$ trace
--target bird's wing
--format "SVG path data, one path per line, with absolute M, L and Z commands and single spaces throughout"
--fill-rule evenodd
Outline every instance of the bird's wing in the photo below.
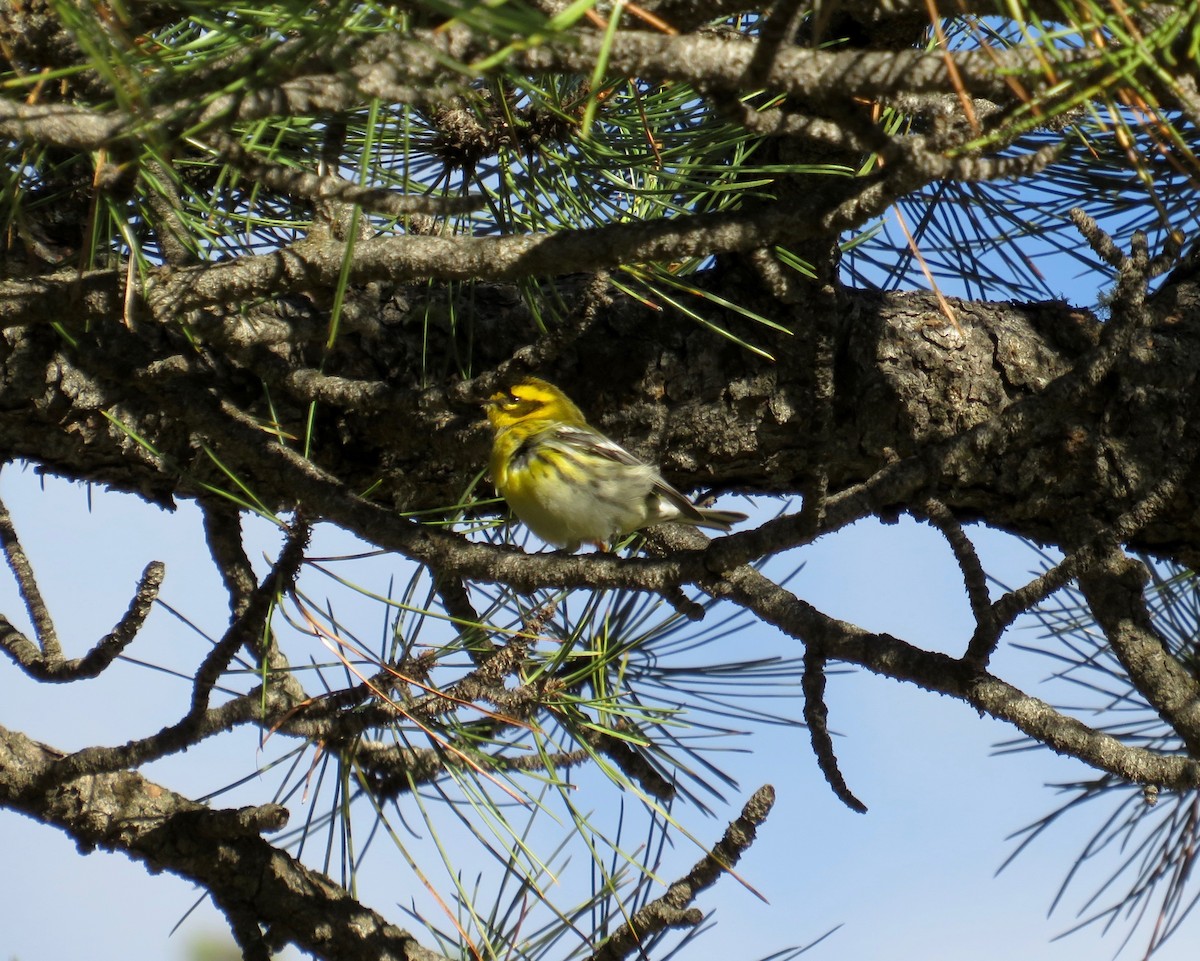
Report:
M 646 466 L 644 461 L 637 458 L 622 447 L 592 428 L 562 424 L 555 427 L 551 433 L 553 438 L 569 448 L 581 449 L 589 453 L 617 463 L 629 466 Z
M 562 444 L 568 448 L 582 449 L 591 454 L 631 467 L 647 467 L 653 474 L 653 484 L 650 492 L 675 509 L 675 514 L 665 511 L 662 520 L 678 516 L 697 522 L 703 521 L 703 515 L 691 500 L 663 479 L 657 468 L 652 467 L 600 433 L 587 426 L 567 425 L 555 425 L 552 434 L 555 442 Z

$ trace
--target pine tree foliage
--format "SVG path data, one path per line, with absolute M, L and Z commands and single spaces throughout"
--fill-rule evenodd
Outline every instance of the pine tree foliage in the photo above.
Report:
M 1105 0 L 731 2 L 540 0 L 216 4 L 16 0 L 0 4 L 1 442 L 6 459 L 167 505 L 196 503 L 231 614 L 182 679 L 174 715 L 146 717 L 141 737 L 67 752 L 0 728 L 0 805 L 191 881 L 224 913 L 246 959 L 292 944 L 317 958 L 685 958 L 711 919 L 696 904 L 711 885 L 729 885 L 772 804 L 769 786 L 752 793 L 722 836 L 698 816 L 742 795 L 720 753 L 745 732 L 781 724 L 811 744 L 812 761 L 844 804 L 866 810 L 839 766 L 824 694 L 828 674 L 855 669 L 913 684 L 1013 725 L 1015 747 L 1051 748 L 1097 772 L 1030 833 L 1116 800 L 1068 878 L 1094 887 L 1087 920 L 1144 922 L 1152 949 L 1183 924 L 1198 894 L 1191 882 L 1200 763 L 1194 569 L 1200 556 L 1200 263 L 1194 242 L 1200 210 L 1200 15 L 1194 5 Z M 692 530 L 657 528 L 597 555 L 548 553 L 509 521 L 481 469 L 489 445 L 478 404 L 499 388 L 531 372 L 565 386 L 602 429 L 656 462 L 682 490 L 748 498 L 756 521 L 712 542 Z M 807 547 L 863 519 L 904 515 L 932 526 L 960 568 L 975 627 L 952 655 L 830 616 L 777 570 L 801 568 Z M 150 562 L 120 623 L 83 652 L 61 642 L 12 517 L 0 505 L 0 540 L 29 617 L 0 620 L 6 667 L 42 682 L 86 685 L 121 659 L 140 659 L 138 636 L 155 606 L 174 611 L 161 564 Z M 231 771 L 227 790 L 197 798 L 142 773 L 147 764 L 249 728 L 262 736 L 261 772 Z M 1034 648 L 1099 703 L 1051 705 L 999 674 L 992 660 L 1030 613 L 1046 628 Z M 1026 583 L 991 592 L 971 523 L 1024 537 L 1046 548 L 1046 567 Z M 402 866 L 410 918 L 359 898 L 358 875 L 376 857 Z M 363 552 L 321 558 L 309 545 L 315 525 L 353 535 Z M 1114 879 L 1088 872 L 1093 854 L 1126 843 L 1135 849 Z M 253 525 L 273 525 L 281 546 L 265 567 L 250 548 Z M 663 874 L 670 845 L 691 845 L 695 865 L 679 878 Z M 403 573 L 377 589 L 379 558 Z

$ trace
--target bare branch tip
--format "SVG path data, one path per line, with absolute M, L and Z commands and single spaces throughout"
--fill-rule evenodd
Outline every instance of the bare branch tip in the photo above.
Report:
M 1069 211 L 1070 219 L 1097 255 L 1115 269 L 1122 269 L 1127 263 L 1127 257 L 1117 246 L 1110 235 L 1100 227 L 1096 221 L 1081 208 L 1075 207 Z
M 776 798 L 775 788 L 770 784 L 764 784 L 755 791 L 747 801 L 742 810 L 742 816 L 756 825 L 762 824 L 766 819 L 774 805 Z
M 810 646 L 804 657 L 804 670 L 801 683 L 805 699 L 803 714 L 809 729 L 811 743 L 818 766 L 836 797 L 849 808 L 859 813 L 866 813 L 868 807 L 853 794 L 840 770 L 827 724 L 828 710 L 824 699 L 825 681 L 825 656 Z

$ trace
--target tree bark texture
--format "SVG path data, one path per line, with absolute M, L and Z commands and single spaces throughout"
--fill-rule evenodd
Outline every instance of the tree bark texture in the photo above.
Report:
M 1045 390 L 1099 343 L 1100 324 L 1086 309 L 1062 303 L 955 303 L 956 329 L 931 295 L 843 291 L 833 303 L 773 311 L 791 334 L 758 331 L 742 320 L 739 332 L 775 355 L 772 364 L 688 321 L 607 294 L 601 316 L 584 330 L 536 336 L 517 291 L 496 284 L 455 307 L 460 324 L 473 324 L 478 367 L 503 362 L 532 339 L 541 360 L 537 372 L 565 384 L 601 429 L 659 464 L 678 487 L 780 495 L 803 493 L 821 463 L 834 490 L 858 483 L 899 459 L 921 460 L 920 480 L 895 499 L 895 511 L 934 496 L 959 514 L 1059 547 L 1079 542 L 1090 524 L 1110 522 L 1153 488 L 1189 433 L 1197 401 L 1200 313 L 1195 282 L 1184 280 L 1164 286 L 1150 301 L 1154 317 L 1100 385 L 1062 398 Z M 488 442 L 474 393 L 447 389 L 444 378 L 420 369 L 420 356 L 451 357 L 454 347 L 449 331 L 421 322 L 430 307 L 403 290 L 362 290 L 356 302 L 358 331 L 341 341 L 322 373 L 309 365 L 325 329 L 322 312 L 309 301 L 291 300 L 196 324 L 202 348 L 144 318 L 123 319 L 116 276 L 9 282 L 9 287 L 36 288 L 20 326 L 10 321 L 4 337 L 0 440 L 9 456 L 27 458 L 66 476 L 99 481 L 163 504 L 217 478 L 201 447 L 210 445 L 249 477 L 262 502 L 284 509 L 296 500 L 257 445 L 223 436 L 219 397 L 237 398 L 254 417 L 269 417 L 259 383 L 267 382 L 284 430 L 300 430 L 308 401 L 329 399 L 318 422 L 313 458 L 352 491 L 377 486 L 373 499 L 405 512 L 455 503 L 484 463 Z M 1186 487 L 1137 539 L 1136 546 L 1189 563 L 1195 556 L 1198 503 Z M 827 441 L 815 428 L 813 331 L 830 329 L 835 345 L 831 426 Z M 1020 419 L 1020 429 L 1001 440 L 985 428 L 1005 411 Z M 974 432 L 981 447 L 948 454 L 939 444 Z M 223 348 L 204 351 L 206 334 Z

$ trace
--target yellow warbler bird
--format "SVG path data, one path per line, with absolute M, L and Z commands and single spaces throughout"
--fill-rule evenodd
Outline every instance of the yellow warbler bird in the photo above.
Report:
M 582 412 L 556 386 L 532 376 L 492 396 L 484 405 L 495 435 L 490 460 L 490 473 L 495 486 L 520 520 L 543 541 L 574 552 L 584 541 L 604 547 L 612 538 L 667 521 L 726 531 L 748 516 L 738 512 L 700 508 L 663 479 L 656 467 L 643 462 L 587 424 Z

